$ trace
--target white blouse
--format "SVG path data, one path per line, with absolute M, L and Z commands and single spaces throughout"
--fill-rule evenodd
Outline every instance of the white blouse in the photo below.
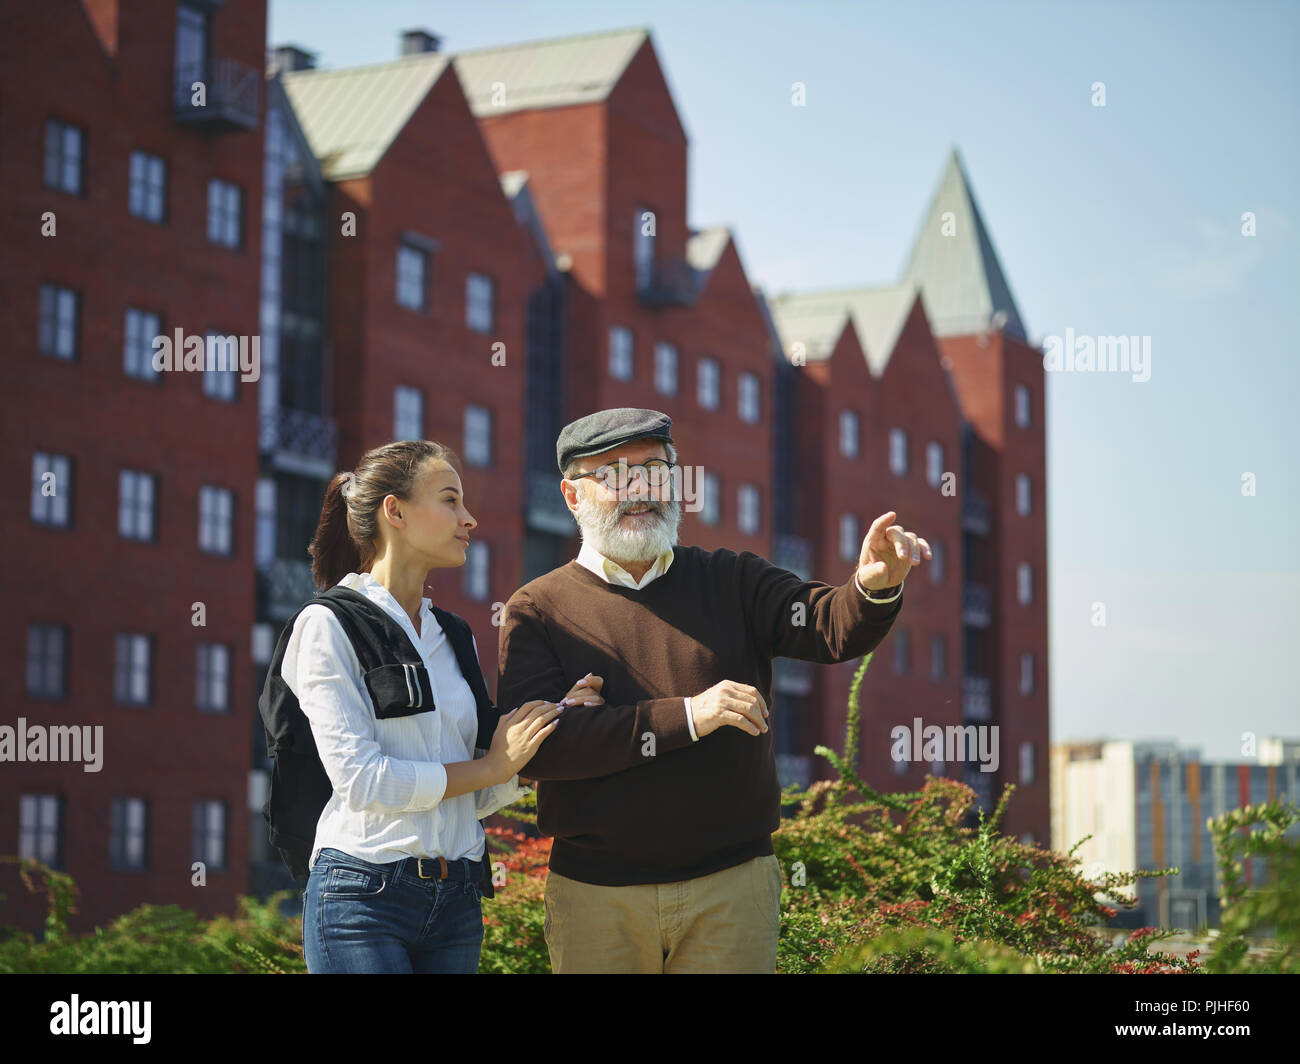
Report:
M 446 799 L 447 778 L 444 764 L 473 760 L 475 746 L 489 748 L 493 736 L 478 736 L 475 699 L 457 663 L 452 645 L 431 612 L 429 598 L 422 598 L 420 635 L 394 596 L 369 573 L 349 573 L 338 584 L 366 595 L 402 625 L 428 671 L 437 710 L 399 718 L 377 719 L 355 651 L 329 607 L 309 604 L 298 616 L 280 670 L 310 723 L 321 761 L 334 789 L 319 819 L 311 862 L 328 846 L 373 863 L 390 863 L 410 856 L 482 859 L 486 847 L 480 820 L 529 792 L 514 777 L 505 783 Z

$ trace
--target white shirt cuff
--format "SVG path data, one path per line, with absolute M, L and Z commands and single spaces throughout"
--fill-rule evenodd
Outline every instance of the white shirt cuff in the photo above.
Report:
M 405 809 L 410 810 L 431 809 L 443 799 L 448 783 L 447 773 L 443 764 L 436 762 L 412 762 L 415 770 L 415 781 L 411 799 Z
M 905 580 L 901 582 L 895 594 L 886 599 L 876 598 L 869 596 L 858 580 L 855 572 L 854 583 L 856 588 L 868 601 L 878 604 L 886 604 L 895 601 L 902 593 Z
M 695 727 L 691 702 L 691 696 L 685 697 L 685 708 L 686 718 L 690 735 L 693 742 L 698 741 L 698 736 L 696 732 Z

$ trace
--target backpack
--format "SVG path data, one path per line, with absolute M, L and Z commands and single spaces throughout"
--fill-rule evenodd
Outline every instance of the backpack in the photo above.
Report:
M 268 755 L 274 759 L 267 799 L 262 808 L 271 844 L 280 854 L 296 883 L 306 885 L 317 823 L 334 790 L 318 754 L 310 723 L 280 671 L 296 619 L 308 605 L 323 604 L 334 613 L 355 651 L 378 719 L 385 719 L 437 711 L 427 670 L 402 626 L 363 594 L 337 585 L 316 595 L 288 620 L 276 644 L 258 705 L 266 736 Z M 432 613 L 450 641 L 460 668 L 476 698 L 479 744 L 490 744 L 500 715 L 487 692 L 468 623 L 463 618 L 432 606 Z M 494 896 L 486 840 L 482 892 L 487 899 Z

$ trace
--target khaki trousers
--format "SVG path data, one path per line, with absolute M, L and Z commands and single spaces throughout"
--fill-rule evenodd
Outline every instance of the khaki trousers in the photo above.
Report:
M 778 859 L 770 854 L 706 876 L 679 882 L 614 887 L 586 884 L 549 871 L 545 891 L 545 933 L 553 973 L 775 973 L 776 965 L 782 876 Z

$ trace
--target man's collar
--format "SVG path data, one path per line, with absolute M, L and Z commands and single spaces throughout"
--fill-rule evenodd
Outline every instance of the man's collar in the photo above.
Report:
M 577 560 L 578 563 L 611 583 L 622 583 L 624 578 L 632 582 L 632 577 L 621 565 L 599 553 L 585 540 L 581 546 Z M 646 575 L 661 575 L 668 570 L 674 559 L 674 552 L 671 547 L 656 559 Z

